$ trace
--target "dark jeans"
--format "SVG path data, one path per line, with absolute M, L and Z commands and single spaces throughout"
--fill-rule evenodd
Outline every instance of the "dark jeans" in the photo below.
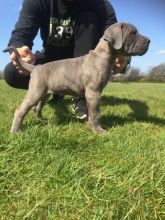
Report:
M 54 57 L 50 58 L 48 53 L 39 54 L 37 55 L 36 53 L 36 64 L 43 64 L 50 61 L 55 60 L 63 59 L 72 57 L 76 57 L 81 56 L 88 53 L 90 49 L 91 50 L 94 49 L 98 42 L 101 35 L 98 23 L 98 19 L 97 18 L 93 13 L 89 12 L 85 12 L 81 14 L 80 14 L 78 18 L 76 20 L 76 27 L 74 37 L 74 42 L 72 48 L 65 48 L 65 52 L 63 48 L 59 48 L 57 49 L 59 50 L 54 52 Z M 5 68 L 4 71 L 4 76 L 5 80 L 11 87 L 23 89 L 28 89 L 28 87 L 30 76 L 25 76 L 20 74 L 13 65 L 11 61 Z

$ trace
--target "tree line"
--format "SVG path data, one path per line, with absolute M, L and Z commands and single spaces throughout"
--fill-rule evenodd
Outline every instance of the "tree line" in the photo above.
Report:
M 0 71 L 0 79 L 4 79 L 3 72 L 4 71 Z
M 117 82 L 165 82 L 165 63 L 158 65 L 152 68 L 148 71 L 148 73 L 143 74 L 139 68 L 131 67 L 130 67 L 126 73 L 127 74 L 121 74 L 116 76 L 112 76 L 112 81 Z

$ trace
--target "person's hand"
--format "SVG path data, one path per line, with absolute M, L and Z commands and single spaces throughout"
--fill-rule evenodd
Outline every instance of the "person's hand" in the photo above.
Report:
M 18 52 L 20 55 L 21 59 L 30 64 L 35 64 L 36 60 L 35 56 L 29 48 L 30 47 L 24 46 L 20 48 L 17 48 Z M 10 56 L 11 60 L 12 60 L 13 64 L 16 68 L 17 70 L 18 68 L 19 73 L 25 75 L 29 75 L 29 74 L 26 70 L 21 67 L 17 61 L 16 56 L 14 52 L 12 52 Z

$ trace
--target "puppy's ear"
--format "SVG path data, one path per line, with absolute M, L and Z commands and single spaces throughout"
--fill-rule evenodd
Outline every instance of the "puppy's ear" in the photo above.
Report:
M 114 24 L 107 29 L 104 34 L 103 37 L 104 40 L 108 41 L 113 48 L 119 50 L 117 49 L 121 49 L 122 45 L 122 29 L 121 24 L 117 23 L 115 24 Z

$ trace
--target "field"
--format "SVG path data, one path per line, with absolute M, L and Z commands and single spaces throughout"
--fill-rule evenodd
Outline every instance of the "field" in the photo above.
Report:
M 44 119 L 40 120 L 35 118 L 32 112 L 29 112 L 24 121 L 22 131 L 16 135 L 9 135 L 10 128 L 14 112 L 16 108 L 22 101 L 25 91 L 12 89 L 1 80 L 0 83 L 0 220 L 20 220 L 24 219 L 35 220 L 126 220 L 165 219 L 165 84 L 141 83 L 110 83 L 103 92 L 101 109 L 102 117 L 102 126 L 108 130 L 108 134 L 103 136 L 94 135 L 86 124 L 79 122 L 71 112 L 70 105 L 70 97 L 67 96 L 64 101 L 55 106 L 45 105 L 43 112 Z

